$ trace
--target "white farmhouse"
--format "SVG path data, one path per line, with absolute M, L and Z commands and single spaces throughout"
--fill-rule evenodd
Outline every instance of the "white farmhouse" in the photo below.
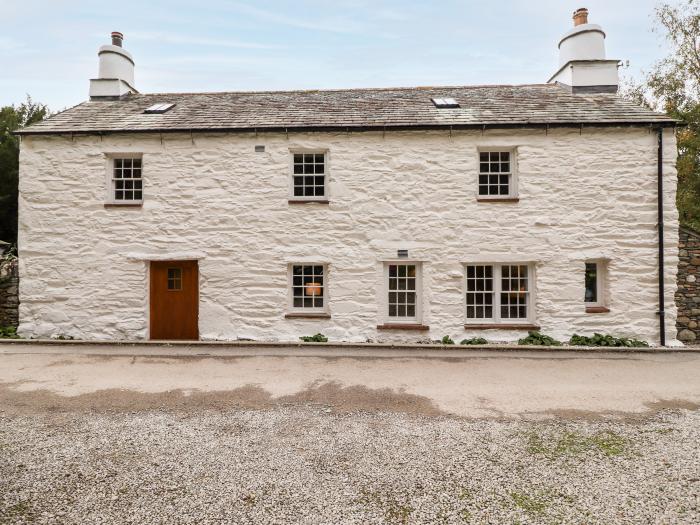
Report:
M 535 328 L 560 339 L 596 331 L 641 338 L 654 343 L 675 344 L 677 240 L 675 121 L 618 97 L 618 60 L 606 60 L 603 29 L 587 22 L 587 10 L 575 13 L 575 27 L 560 40 L 560 67 L 546 84 L 311 91 L 141 94 L 135 89 L 133 57 L 122 48 L 122 34 L 112 33 L 112 44 L 99 48 L 99 77 L 90 81 L 90 100 L 22 131 L 20 186 L 20 334 L 26 337 L 69 336 L 86 339 L 295 340 L 321 331 L 333 341 L 416 341 L 430 339 L 483 337 L 492 341 L 513 341 Z

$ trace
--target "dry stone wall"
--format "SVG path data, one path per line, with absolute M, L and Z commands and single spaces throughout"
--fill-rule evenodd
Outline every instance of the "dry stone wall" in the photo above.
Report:
M 535 320 L 543 332 L 562 339 L 595 331 L 658 341 L 656 174 L 656 135 L 643 128 L 588 128 L 544 130 L 286 134 L 132 134 L 97 136 L 23 137 L 20 172 L 20 334 L 26 337 L 68 336 L 92 339 L 142 339 L 148 337 L 148 260 L 197 258 L 200 266 L 200 332 L 202 339 L 292 340 L 321 331 L 334 341 L 412 341 L 449 335 L 455 340 L 479 335 L 493 341 L 515 341 L 525 331 L 465 329 L 464 262 L 528 262 L 536 269 L 533 285 Z M 408 249 L 410 259 L 423 262 L 422 320 L 430 332 L 378 330 L 382 320 L 382 261 L 396 258 L 397 249 Z M 287 267 L 294 262 L 327 263 L 330 319 L 285 319 L 289 299 Z M 477 202 L 478 150 L 488 148 L 516 148 L 519 202 Z M 288 204 L 292 150 L 328 150 L 330 204 Z M 108 155 L 123 152 L 143 153 L 145 204 L 140 208 L 105 208 Z M 675 208 L 675 137 L 666 133 L 665 198 L 668 340 L 675 341 L 677 244 L 677 214 Z M 586 314 L 584 303 L 584 261 L 591 259 L 608 260 L 609 313 Z
M 18 267 L 16 259 L 10 260 L 3 260 L 0 255 L 0 327 L 17 327 L 19 318 L 18 314 L 19 300 L 19 282 Z
M 678 339 L 689 344 L 700 344 L 700 233 L 689 228 L 681 227 L 679 231 L 679 254 L 678 287 L 676 294 L 676 303 L 678 310 L 677 325 L 678 333 Z

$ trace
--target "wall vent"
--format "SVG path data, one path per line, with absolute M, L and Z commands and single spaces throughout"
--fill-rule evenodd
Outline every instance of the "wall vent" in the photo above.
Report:
M 265 146 L 263 145 L 255 145 L 255 149 L 254 147 L 255 152 L 260 153 L 265 152 Z
M 407 249 L 399 249 L 397 253 L 397 256 L 400 258 L 407 258 L 409 254 Z

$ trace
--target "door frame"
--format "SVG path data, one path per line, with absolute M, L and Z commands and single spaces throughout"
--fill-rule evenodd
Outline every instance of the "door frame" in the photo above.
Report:
M 201 300 L 200 286 L 202 281 L 201 276 L 200 265 L 201 259 L 192 257 L 169 257 L 165 258 L 150 258 L 145 260 L 146 270 L 146 285 L 145 289 L 146 299 L 145 304 L 146 328 L 146 341 L 160 341 L 152 339 L 151 334 L 152 323 L 151 316 L 151 292 L 152 270 L 152 263 L 165 263 L 192 262 L 196 263 L 197 271 L 196 289 L 197 315 L 197 338 L 189 341 L 197 341 L 201 340 L 200 322 L 200 306 Z

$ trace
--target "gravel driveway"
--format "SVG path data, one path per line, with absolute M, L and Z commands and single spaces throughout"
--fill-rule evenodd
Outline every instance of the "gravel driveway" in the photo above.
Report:
M 0 523 L 115 524 L 298 523 L 321 524 L 411 523 L 570 524 L 700 524 L 700 354 L 605 354 L 468 352 L 369 354 L 298 350 L 221 350 L 212 351 L 165 348 L 0 346 Z
M 380 412 L 338 412 L 324 406 L 282 406 L 264 410 L 173 410 L 168 408 L 128 413 L 53 410 L 23 415 L 16 413 L 0 417 L 0 523 L 344 523 L 640 523 L 700 523 L 700 413 L 683 410 L 664 411 L 643 421 L 555 421 L 523 422 L 465 419 Z

